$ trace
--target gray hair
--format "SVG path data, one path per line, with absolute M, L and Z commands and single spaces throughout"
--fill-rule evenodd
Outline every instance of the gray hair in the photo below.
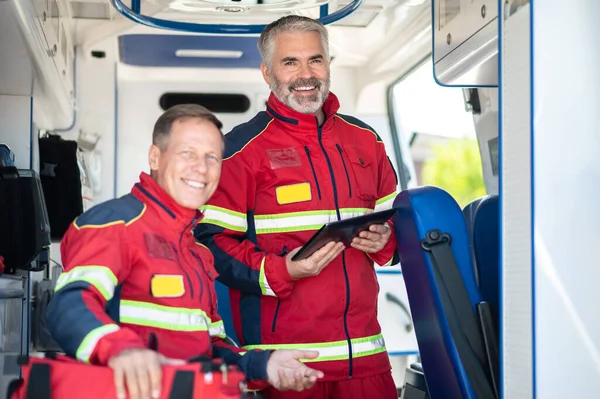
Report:
M 267 25 L 262 32 L 258 41 L 258 48 L 264 63 L 270 68 L 274 51 L 274 40 L 278 34 L 289 32 L 315 32 L 319 34 L 325 52 L 324 56 L 328 61 L 329 57 L 329 41 L 328 32 L 324 25 L 320 22 L 311 18 L 295 15 L 290 15 L 281 18 Z

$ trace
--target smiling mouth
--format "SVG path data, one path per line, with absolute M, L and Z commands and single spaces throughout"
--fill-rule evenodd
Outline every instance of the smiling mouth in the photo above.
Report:
M 190 187 L 197 189 L 201 189 L 205 187 L 205 183 L 194 181 L 182 179 L 183 182 Z
M 316 89 L 316 86 L 301 86 L 293 88 L 294 91 L 301 92 L 311 91 Z

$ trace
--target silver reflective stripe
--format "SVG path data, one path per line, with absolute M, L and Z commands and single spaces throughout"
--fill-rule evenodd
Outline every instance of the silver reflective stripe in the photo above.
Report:
M 261 293 L 264 295 L 269 296 L 275 296 L 276 298 L 276 295 L 270 286 L 265 272 L 265 257 L 262 258 L 259 274 L 259 285 L 261 289 Z
M 247 221 L 246 216 L 242 213 L 233 211 L 223 208 L 208 205 L 200 208 L 200 209 L 204 216 L 200 223 L 208 223 L 217 225 L 226 229 L 241 232 L 245 232 L 247 229 Z
M 319 356 L 315 359 L 302 359 L 303 362 L 314 362 L 344 360 L 349 359 L 349 350 L 347 341 L 339 341 L 326 343 L 300 344 L 293 344 L 253 345 L 245 346 L 244 349 L 262 349 L 264 350 L 269 349 L 273 350 L 280 349 L 296 349 L 308 351 L 315 351 L 319 352 Z M 351 340 L 352 354 L 353 358 L 374 355 L 386 351 L 383 335 L 379 334 L 374 336 L 362 338 L 356 338 Z
M 153 327 L 176 331 L 207 331 L 209 328 L 210 320 L 204 311 L 197 309 L 192 309 L 164 306 L 150 303 L 127 300 L 121 300 L 120 307 L 120 322 L 130 324 Z
M 77 266 L 68 272 L 62 273 L 59 277 L 55 289 L 55 293 L 70 283 L 81 281 L 86 282 L 92 285 L 101 293 L 105 300 L 109 300 L 113 297 L 115 288 L 118 282 L 117 278 L 109 268 L 104 266 L 91 265 L 89 266 Z
M 226 338 L 225 328 L 222 320 L 210 324 L 209 332 L 210 336 L 214 336 L 222 338 Z
M 107 335 L 117 331 L 120 329 L 118 325 L 114 324 L 108 324 L 97 328 L 88 333 L 83 340 L 79 346 L 76 352 L 76 358 L 81 361 L 85 362 L 89 362 L 91 355 L 100 339 Z M 69 326 L 64 326 L 67 328 Z
M 388 195 L 376 201 L 375 213 L 376 212 L 382 211 L 393 208 L 393 203 L 397 195 L 398 194 L 394 192 L 394 193 Z
M 292 232 L 314 230 L 320 229 L 323 225 L 338 220 L 336 210 L 320 210 L 312 211 L 288 213 L 261 215 L 255 215 L 255 220 L 256 234 L 265 234 L 281 232 Z M 341 208 L 340 213 L 341 219 L 347 219 L 365 214 L 368 208 Z

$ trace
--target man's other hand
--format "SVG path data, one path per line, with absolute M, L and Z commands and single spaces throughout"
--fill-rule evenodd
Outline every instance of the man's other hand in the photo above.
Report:
M 108 364 L 114 371 L 114 380 L 117 396 L 120 399 L 126 398 L 128 393 L 130 399 L 152 399 L 160 397 L 161 393 L 162 372 L 161 365 L 181 365 L 187 363 L 183 360 L 167 358 L 155 351 L 147 349 L 138 349 L 136 348 L 123 351 L 109 360 Z
M 286 262 L 287 270 L 292 277 L 298 279 L 317 275 L 345 249 L 344 244 L 340 242 L 330 242 L 315 252 L 309 257 L 305 259 L 293 262 L 292 257 L 302 248 L 300 247 L 296 248 L 287 255 Z
M 324 376 L 323 372 L 312 369 L 308 367 L 298 359 L 314 359 L 318 357 L 318 352 L 314 351 L 290 350 L 276 350 L 271 354 L 267 363 L 267 370 L 268 380 L 271 385 L 280 391 L 293 390 L 297 392 L 312 388 L 318 379 Z
M 386 225 L 370 225 L 368 231 L 362 231 L 359 236 L 354 238 L 351 243 L 352 247 L 367 253 L 376 253 L 383 249 L 387 243 L 391 235 L 391 228 Z M 369 210 L 365 214 L 373 213 L 373 211 Z

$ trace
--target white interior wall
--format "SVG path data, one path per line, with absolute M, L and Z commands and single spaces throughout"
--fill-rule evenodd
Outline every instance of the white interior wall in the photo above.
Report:
M 264 102 L 269 94 L 269 88 L 263 80 L 259 70 L 246 70 L 242 73 L 247 79 L 240 81 L 239 77 L 232 81 L 228 77 L 237 73 L 233 70 L 196 70 L 197 77 L 195 81 L 186 81 L 163 80 L 143 81 L 133 68 L 120 66 L 119 75 L 128 78 L 119 80 L 118 94 L 117 165 L 117 197 L 128 193 L 137 180 L 141 171 L 148 171 L 148 149 L 151 144 L 151 137 L 154 124 L 163 111 L 159 105 L 160 96 L 167 92 L 237 93 L 247 95 L 251 101 L 251 108 L 244 114 L 216 114 L 224 125 L 223 131 L 227 133 L 234 127 L 249 120 L 258 112 L 264 109 Z M 372 125 L 383 138 L 392 160 L 394 155 L 385 107 L 378 114 L 373 112 L 362 117 L 356 114 L 356 94 L 354 90 L 354 68 L 336 68 L 332 67 L 331 76 L 332 82 L 331 91 L 337 95 L 341 103 L 340 112 L 353 115 Z M 191 78 L 195 76 L 191 71 L 187 70 L 183 72 Z M 141 73 L 149 73 L 141 69 Z

